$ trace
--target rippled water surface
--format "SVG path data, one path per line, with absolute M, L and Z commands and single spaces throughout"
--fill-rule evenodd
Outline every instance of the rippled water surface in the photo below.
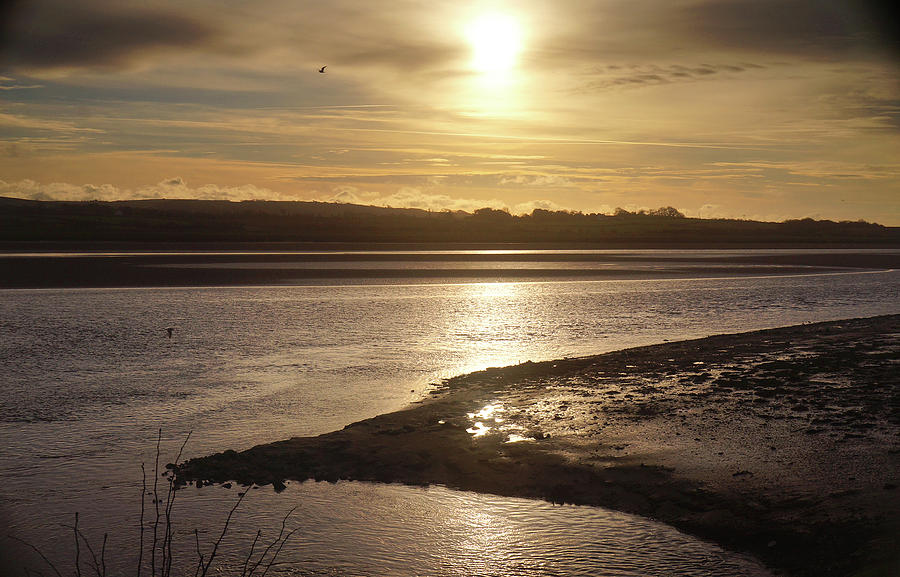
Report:
M 140 508 L 141 462 L 152 468 L 157 428 L 163 428 L 163 459 L 171 459 L 188 431 L 195 431 L 185 450 L 186 458 L 301 435 L 320 434 L 421 399 L 439 379 L 485 367 L 596 353 L 642 344 L 815 321 L 900 312 L 900 273 L 847 271 L 836 274 L 755 276 L 750 272 L 730 278 L 702 278 L 517 282 L 461 282 L 451 279 L 318 282 L 315 286 L 16 290 L 0 291 L 0 431 L 5 449 L 0 457 L 0 524 L 65 560 L 71 554 L 58 538 L 77 510 L 86 531 L 111 531 L 110 565 L 124 567 L 130 564 Z M 276 530 L 285 511 L 300 503 L 292 518 L 302 527 L 283 558 L 296 561 L 277 569 L 341 575 L 454 575 L 477 574 L 518 575 L 704 575 L 759 574 L 760 568 L 665 527 L 596 509 L 572 508 L 453 492 L 355 484 L 321 485 L 295 484 L 279 496 L 264 488 L 250 492 L 231 533 L 252 540 L 256 527 Z M 193 527 L 210 544 L 238 491 L 210 487 L 179 494 L 179 534 L 193 546 Z M 242 554 L 225 546 L 222 562 L 240 565 Z M 176 327 L 170 340 L 163 329 Z
M 316 520 L 290 539 L 282 554 L 285 574 L 300 568 L 300 574 L 384 576 L 546 576 L 607 575 L 612 577 L 671 576 L 765 576 L 769 573 L 757 563 L 683 534 L 667 526 L 641 518 L 592 507 L 560 506 L 539 502 L 448 490 L 437 487 L 426 489 L 353 483 L 307 483 L 291 485 L 275 500 L 268 491 L 262 495 L 275 506 L 298 505 L 294 515 Z M 243 519 L 248 527 L 266 519 Z M 354 510 L 356 517 L 348 517 L 346 508 Z M 250 542 L 252 534 L 245 534 L 242 539 Z

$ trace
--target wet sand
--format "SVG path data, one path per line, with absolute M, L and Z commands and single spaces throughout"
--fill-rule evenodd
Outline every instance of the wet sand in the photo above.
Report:
M 437 386 L 432 397 L 407 409 L 355 423 L 337 432 L 257 446 L 241 453 L 230 451 L 186 462 L 178 471 L 183 482 L 227 482 L 271 484 L 278 490 L 286 479 L 351 480 L 447 486 L 466 490 L 579 504 L 597 505 L 654 518 L 737 551 L 753 554 L 779 573 L 797 576 L 861 575 L 900 575 L 900 315 L 795 326 L 642 347 L 595 356 L 491 369 L 450 379 Z

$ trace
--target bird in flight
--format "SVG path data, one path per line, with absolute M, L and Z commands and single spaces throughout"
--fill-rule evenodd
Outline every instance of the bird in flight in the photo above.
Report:
M 326 70 L 327 64 L 326 66 L 322 66 L 318 71 L 320 73 L 325 73 L 325 68 Z

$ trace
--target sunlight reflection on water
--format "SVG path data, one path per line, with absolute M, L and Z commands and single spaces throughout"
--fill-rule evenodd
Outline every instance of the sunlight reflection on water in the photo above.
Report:
M 276 574 L 323 575 L 467 577 L 473 575 L 496 576 L 606 575 L 621 577 L 671 576 L 702 577 L 765 577 L 770 575 L 761 565 L 647 519 L 591 507 L 553 505 L 548 503 L 449 490 L 441 487 L 422 488 L 342 482 L 336 483 L 289 483 L 285 491 L 277 495 L 265 488 L 253 490 L 234 519 L 235 527 L 220 567 L 223 572 L 238 571 L 246 553 L 237 544 L 250 542 L 258 526 L 269 539 L 278 528 L 271 520 L 271 510 L 282 511 L 298 506 L 286 526 L 299 529 L 279 557 Z M 207 487 L 200 490 L 188 489 L 182 499 L 194 510 L 206 511 L 211 518 L 222 519 L 235 498 L 235 490 Z M 201 542 L 208 545 L 219 532 L 215 528 Z M 181 559 L 191 557 L 187 542 Z
M 194 430 L 187 457 L 301 435 L 321 434 L 422 398 L 439 379 L 486 367 L 591 354 L 635 345 L 797 323 L 899 312 L 896 298 L 900 272 L 863 275 L 658 281 L 373 285 L 116 290 L 0 290 L 0 367 L 3 377 L 0 427 L 5 449 L 0 459 L 0 522 L 38 544 L 53 544 L 60 523 L 70 523 L 73 511 L 82 511 L 86 527 L 107 527 L 121 534 L 136 526 L 136 496 L 140 491 L 140 462 L 151 463 L 157 427 L 163 427 L 169 445 Z M 543 504 L 489 504 L 450 492 L 388 492 L 386 511 L 397 510 L 423 521 L 394 520 L 367 509 L 374 489 L 344 488 L 347 494 L 320 487 L 322 506 L 308 513 L 299 559 L 320 546 L 316 564 L 332 558 L 338 574 L 382 575 L 378 567 L 390 562 L 399 567 L 419 554 L 435 567 L 457 567 L 459 576 L 477 559 L 511 556 L 498 575 L 578 574 L 575 568 L 543 565 L 535 553 L 507 553 L 510 531 L 536 551 L 555 542 L 595 543 L 560 555 L 574 563 L 595 553 L 590 547 L 607 548 L 603 575 L 673 574 L 644 572 L 613 533 L 593 542 L 608 513 L 591 509 L 590 522 L 568 522 L 573 533 L 552 533 L 535 513 Z M 222 495 L 209 488 L 184 497 L 183 526 L 215 531 Z M 248 526 L 269 526 L 279 520 L 288 498 L 270 494 L 246 505 Z M 472 418 L 486 429 L 503 426 L 501 406 Z M 665 547 L 666 538 L 649 551 L 661 558 L 692 549 L 687 541 Z M 512 440 L 528 439 L 528 432 L 499 429 Z M 326 537 L 334 527 L 344 527 L 344 537 Z M 177 327 L 172 340 L 165 337 L 166 326 Z M 637 534 L 646 536 L 647 526 L 635 526 Z M 320 498 L 303 493 L 304 504 Z

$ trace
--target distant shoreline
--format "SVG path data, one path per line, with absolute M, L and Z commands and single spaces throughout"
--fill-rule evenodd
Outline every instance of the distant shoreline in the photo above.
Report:
M 868 250 L 873 251 L 900 250 L 900 242 L 850 242 L 837 244 L 826 242 L 768 242 L 764 240 L 753 242 L 668 242 L 662 241 L 548 242 L 386 242 L 282 241 L 276 242 L 254 241 L 152 241 L 148 242 L 130 241 L 0 240 L 0 254 L 14 252 L 148 252 L 282 252 L 315 251 L 393 251 L 488 250 L 551 250 L 555 251 L 578 250 L 797 250 Z
M 240 453 L 230 451 L 189 461 L 179 469 L 180 480 L 272 484 L 278 489 L 286 479 L 353 480 L 441 485 L 474 491 L 609 507 L 654 518 L 738 551 L 751 553 L 772 567 L 796 576 L 847 575 L 870 569 L 869 575 L 888 575 L 899 566 L 900 526 L 900 379 L 895 368 L 900 356 L 900 314 L 780 328 L 635 348 L 594 356 L 491 369 L 447 380 L 434 397 L 408 409 L 362 421 L 332 433 L 261 445 Z
M 514 215 L 502 210 L 483 208 L 473 212 L 391 208 L 339 203 L 291 201 L 225 201 L 174 199 L 155 199 L 124 201 L 37 201 L 0 197 L 0 241 L 137 242 L 201 243 L 205 242 L 440 243 L 491 244 L 496 243 L 593 244 L 612 247 L 727 246 L 900 246 L 900 228 L 861 221 L 835 221 L 807 218 L 773 222 L 732 219 L 689 218 L 672 207 L 633 213 L 622 210 L 613 215 L 536 209 L 529 214 Z

